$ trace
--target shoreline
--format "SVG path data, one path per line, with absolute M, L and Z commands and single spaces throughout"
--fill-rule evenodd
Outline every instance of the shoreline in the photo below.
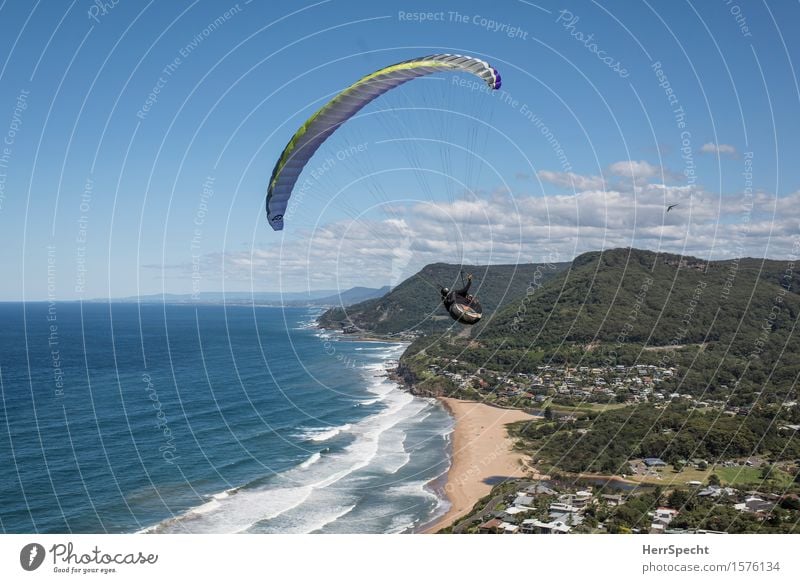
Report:
M 452 524 L 458 519 L 468 514 L 477 502 L 491 491 L 492 487 L 504 479 L 523 478 L 535 472 L 532 468 L 523 465 L 524 455 L 512 450 L 513 440 L 507 435 L 506 424 L 518 421 L 540 419 L 518 409 L 503 409 L 483 403 L 446 397 L 436 397 L 453 417 L 455 422 L 452 438 L 451 464 L 446 476 L 444 488 L 437 489 L 437 494 L 447 498 L 451 506 L 445 514 L 420 527 L 416 532 L 433 533 Z
M 446 499 L 450 506 L 445 513 L 417 527 L 412 532 L 430 534 L 447 527 L 469 513 L 478 501 L 491 492 L 492 488 L 503 480 L 531 477 L 541 477 L 535 469 L 524 464 L 525 455 L 513 450 L 513 441 L 507 434 L 506 425 L 518 421 L 543 419 L 542 417 L 528 413 L 520 409 L 499 407 L 484 403 L 440 396 L 435 398 L 453 418 L 454 424 L 450 446 L 450 467 L 445 474 L 429 482 L 427 486 L 441 499 Z M 403 355 L 410 344 L 411 340 L 391 339 L 364 333 L 344 334 L 336 330 L 339 341 L 373 342 L 404 345 Z M 417 394 L 400 378 L 392 378 L 400 387 L 417 397 L 426 398 Z M 320 326 L 317 320 L 316 327 L 322 330 L 333 331 Z M 387 376 L 393 377 L 392 371 L 386 370 Z

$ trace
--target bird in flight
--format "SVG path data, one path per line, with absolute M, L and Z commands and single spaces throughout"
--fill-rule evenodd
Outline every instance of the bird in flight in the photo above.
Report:
M 679 205 L 679 203 L 669 204 L 666 210 L 667 213 L 671 210 Z

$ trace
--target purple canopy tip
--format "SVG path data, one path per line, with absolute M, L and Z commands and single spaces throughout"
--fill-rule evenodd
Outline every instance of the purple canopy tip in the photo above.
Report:
M 498 71 L 494 68 L 492 68 L 495 78 L 493 89 L 498 90 L 501 86 L 501 77 Z

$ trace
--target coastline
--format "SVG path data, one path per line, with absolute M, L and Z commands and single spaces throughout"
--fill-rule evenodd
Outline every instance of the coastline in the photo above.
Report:
M 482 403 L 446 397 L 436 397 L 454 418 L 455 424 L 452 440 L 452 459 L 444 488 L 436 493 L 446 496 L 451 506 L 447 512 L 421 528 L 418 532 L 433 533 L 452 524 L 468 513 L 478 501 L 489 493 L 494 485 L 504 479 L 525 477 L 534 471 L 523 465 L 524 455 L 512 450 L 513 442 L 507 435 L 505 424 L 540 418 L 516 409 L 503 409 Z
M 493 486 L 505 480 L 528 477 L 540 477 L 536 471 L 524 463 L 525 455 L 513 450 L 513 441 L 507 434 L 506 425 L 518 421 L 535 420 L 543 418 L 518 409 L 501 408 L 484 403 L 440 396 L 436 398 L 454 419 L 454 427 L 451 439 L 451 464 L 443 478 L 438 478 L 427 485 L 440 497 L 448 500 L 450 507 L 445 513 L 418 527 L 414 532 L 430 534 L 447 527 L 470 512 L 478 501 L 491 492 Z M 408 339 L 391 339 L 365 333 L 339 334 L 337 339 L 349 341 L 405 344 L 403 354 L 411 343 Z M 387 370 L 387 375 L 411 393 L 419 397 L 405 381 Z M 317 328 L 325 329 L 317 320 Z

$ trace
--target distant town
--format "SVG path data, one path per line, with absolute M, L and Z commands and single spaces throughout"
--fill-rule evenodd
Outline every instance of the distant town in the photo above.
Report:
M 504 491 L 481 504 L 469 515 L 455 524 L 450 530 L 455 533 L 508 534 L 632 533 L 647 534 L 678 534 L 727 533 L 731 522 L 738 521 L 753 525 L 770 519 L 772 513 L 797 509 L 800 502 L 795 494 L 782 495 L 754 490 L 745 491 L 713 484 L 704 486 L 698 483 L 692 485 L 689 491 L 676 490 L 671 494 L 610 491 L 606 488 L 589 486 L 584 487 L 566 486 L 547 481 L 526 481 L 509 482 L 502 487 Z M 718 523 L 720 530 L 692 527 L 682 514 L 706 516 L 712 511 L 723 518 Z M 642 499 L 646 498 L 649 505 L 653 497 L 657 498 L 651 510 L 640 511 Z M 694 505 L 686 503 L 692 497 L 697 501 Z M 626 504 L 636 508 L 625 509 Z
M 656 403 L 682 399 L 698 408 L 715 409 L 729 415 L 745 415 L 750 411 L 749 407 L 731 405 L 720 399 L 697 399 L 692 394 L 673 392 L 668 381 L 677 377 L 679 372 L 676 367 L 662 367 L 654 365 L 578 367 L 546 365 L 537 367 L 536 373 L 503 373 L 480 367 L 473 373 L 459 369 L 459 359 L 451 359 L 448 363 L 427 365 L 430 376 L 440 377 L 449 381 L 457 391 L 467 393 L 480 393 L 481 400 L 507 406 L 541 408 L 549 405 L 578 406 L 589 404 L 604 404 L 613 403 L 625 405 L 640 403 Z M 781 406 L 788 408 L 796 406 L 798 401 L 785 401 Z M 800 430 L 800 425 L 786 425 L 788 430 Z

